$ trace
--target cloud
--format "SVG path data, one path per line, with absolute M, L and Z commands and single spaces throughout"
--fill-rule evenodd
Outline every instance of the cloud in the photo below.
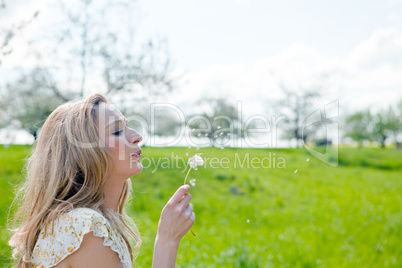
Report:
M 307 88 L 317 82 L 323 75 L 327 74 L 329 78 L 324 93 L 324 100 L 339 99 L 341 105 L 346 105 L 352 110 L 364 108 L 368 106 L 384 106 L 394 102 L 399 98 L 402 98 L 402 32 L 395 28 L 377 29 L 368 39 L 361 42 L 347 55 L 343 57 L 334 57 L 323 54 L 313 47 L 303 44 L 295 44 L 284 49 L 274 56 L 262 59 L 249 66 L 242 64 L 227 65 L 223 64 L 215 64 L 201 70 L 186 75 L 186 83 L 180 91 L 181 97 L 185 99 L 196 99 L 206 95 L 211 96 L 227 96 L 231 101 L 242 100 L 247 109 L 262 112 L 269 102 L 282 97 L 278 82 L 282 82 L 290 88 L 296 89 Z
M 345 64 L 349 64 L 358 70 L 375 69 L 381 66 L 386 65 L 393 66 L 399 68 L 402 66 L 402 34 L 400 30 L 396 28 L 390 28 L 386 29 L 380 29 L 373 33 L 368 40 L 366 40 L 361 43 L 349 54 L 345 60 Z

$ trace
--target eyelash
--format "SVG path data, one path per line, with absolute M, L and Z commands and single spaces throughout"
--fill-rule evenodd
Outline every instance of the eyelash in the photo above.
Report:
M 122 134 L 123 130 L 120 130 L 114 133 L 112 134 L 118 136 Z

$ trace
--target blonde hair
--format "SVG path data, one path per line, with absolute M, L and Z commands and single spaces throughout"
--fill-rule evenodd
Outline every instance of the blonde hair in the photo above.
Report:
M 16 196 L 13 205 L 19 206 L 14 218 L 12 230 L 14 233 L 9 242 L 13 248 L 13 257 L 16 261 L 15 268 L 31 267 L 32 252 L 41 229 L 46 227 L 61 214 L 80 207 L 91 208 L 100 211 L 122 235 L 130 251 L 132 261 L 138 256 L 141 240 L 139 232 L 131 218 L 127 216 L 123 208 L 130 195 L 131 187 L 130 179 L 126 180 L 119 201 L 117 210 L 106 209 L 103 204 L 104 198 L 103 191 L 107 174 L 110 167 L 109 162 L 111 156 L 100 140 L 96 115 L 99 102 L 108 102 L 101 94 L 93 94 L 83 101 L 71 102 L 61 105 L 50 114 L 43 126 L 39 136 L 25 165 L 26 179 Z M 134 247 L 131 246 L 130 239 L 134 243 Z

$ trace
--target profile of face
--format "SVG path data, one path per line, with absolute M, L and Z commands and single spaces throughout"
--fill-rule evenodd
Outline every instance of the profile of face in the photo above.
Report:
M 99 135 L 106 148 L 110 153 L 112 157 L 111 162 L 109 162 L 110 170 L 111 174 L 109 174 L 113 179 L 124 180 L 141 172 L 143 168 L 141 164 L 141 152 L 139 144 L 143 139 L 141 135 L 127 125 L 127 120 L 123 115 L 113 104 L 101 102 L 97 108 L 97 115 L 99 126 Z

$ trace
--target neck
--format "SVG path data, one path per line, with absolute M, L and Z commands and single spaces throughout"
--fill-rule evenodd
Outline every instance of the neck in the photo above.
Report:
M 111 209 L 116 210 L 118 209 L 118 205 L 119 199 L 121 195 L 124 183 L 123 181 L 120 181 L 116 179 L 110 178 L 111 179 L 107 179 L 105 186 L 104 193 L 105 199 L 104 203 L 105 207 Z

